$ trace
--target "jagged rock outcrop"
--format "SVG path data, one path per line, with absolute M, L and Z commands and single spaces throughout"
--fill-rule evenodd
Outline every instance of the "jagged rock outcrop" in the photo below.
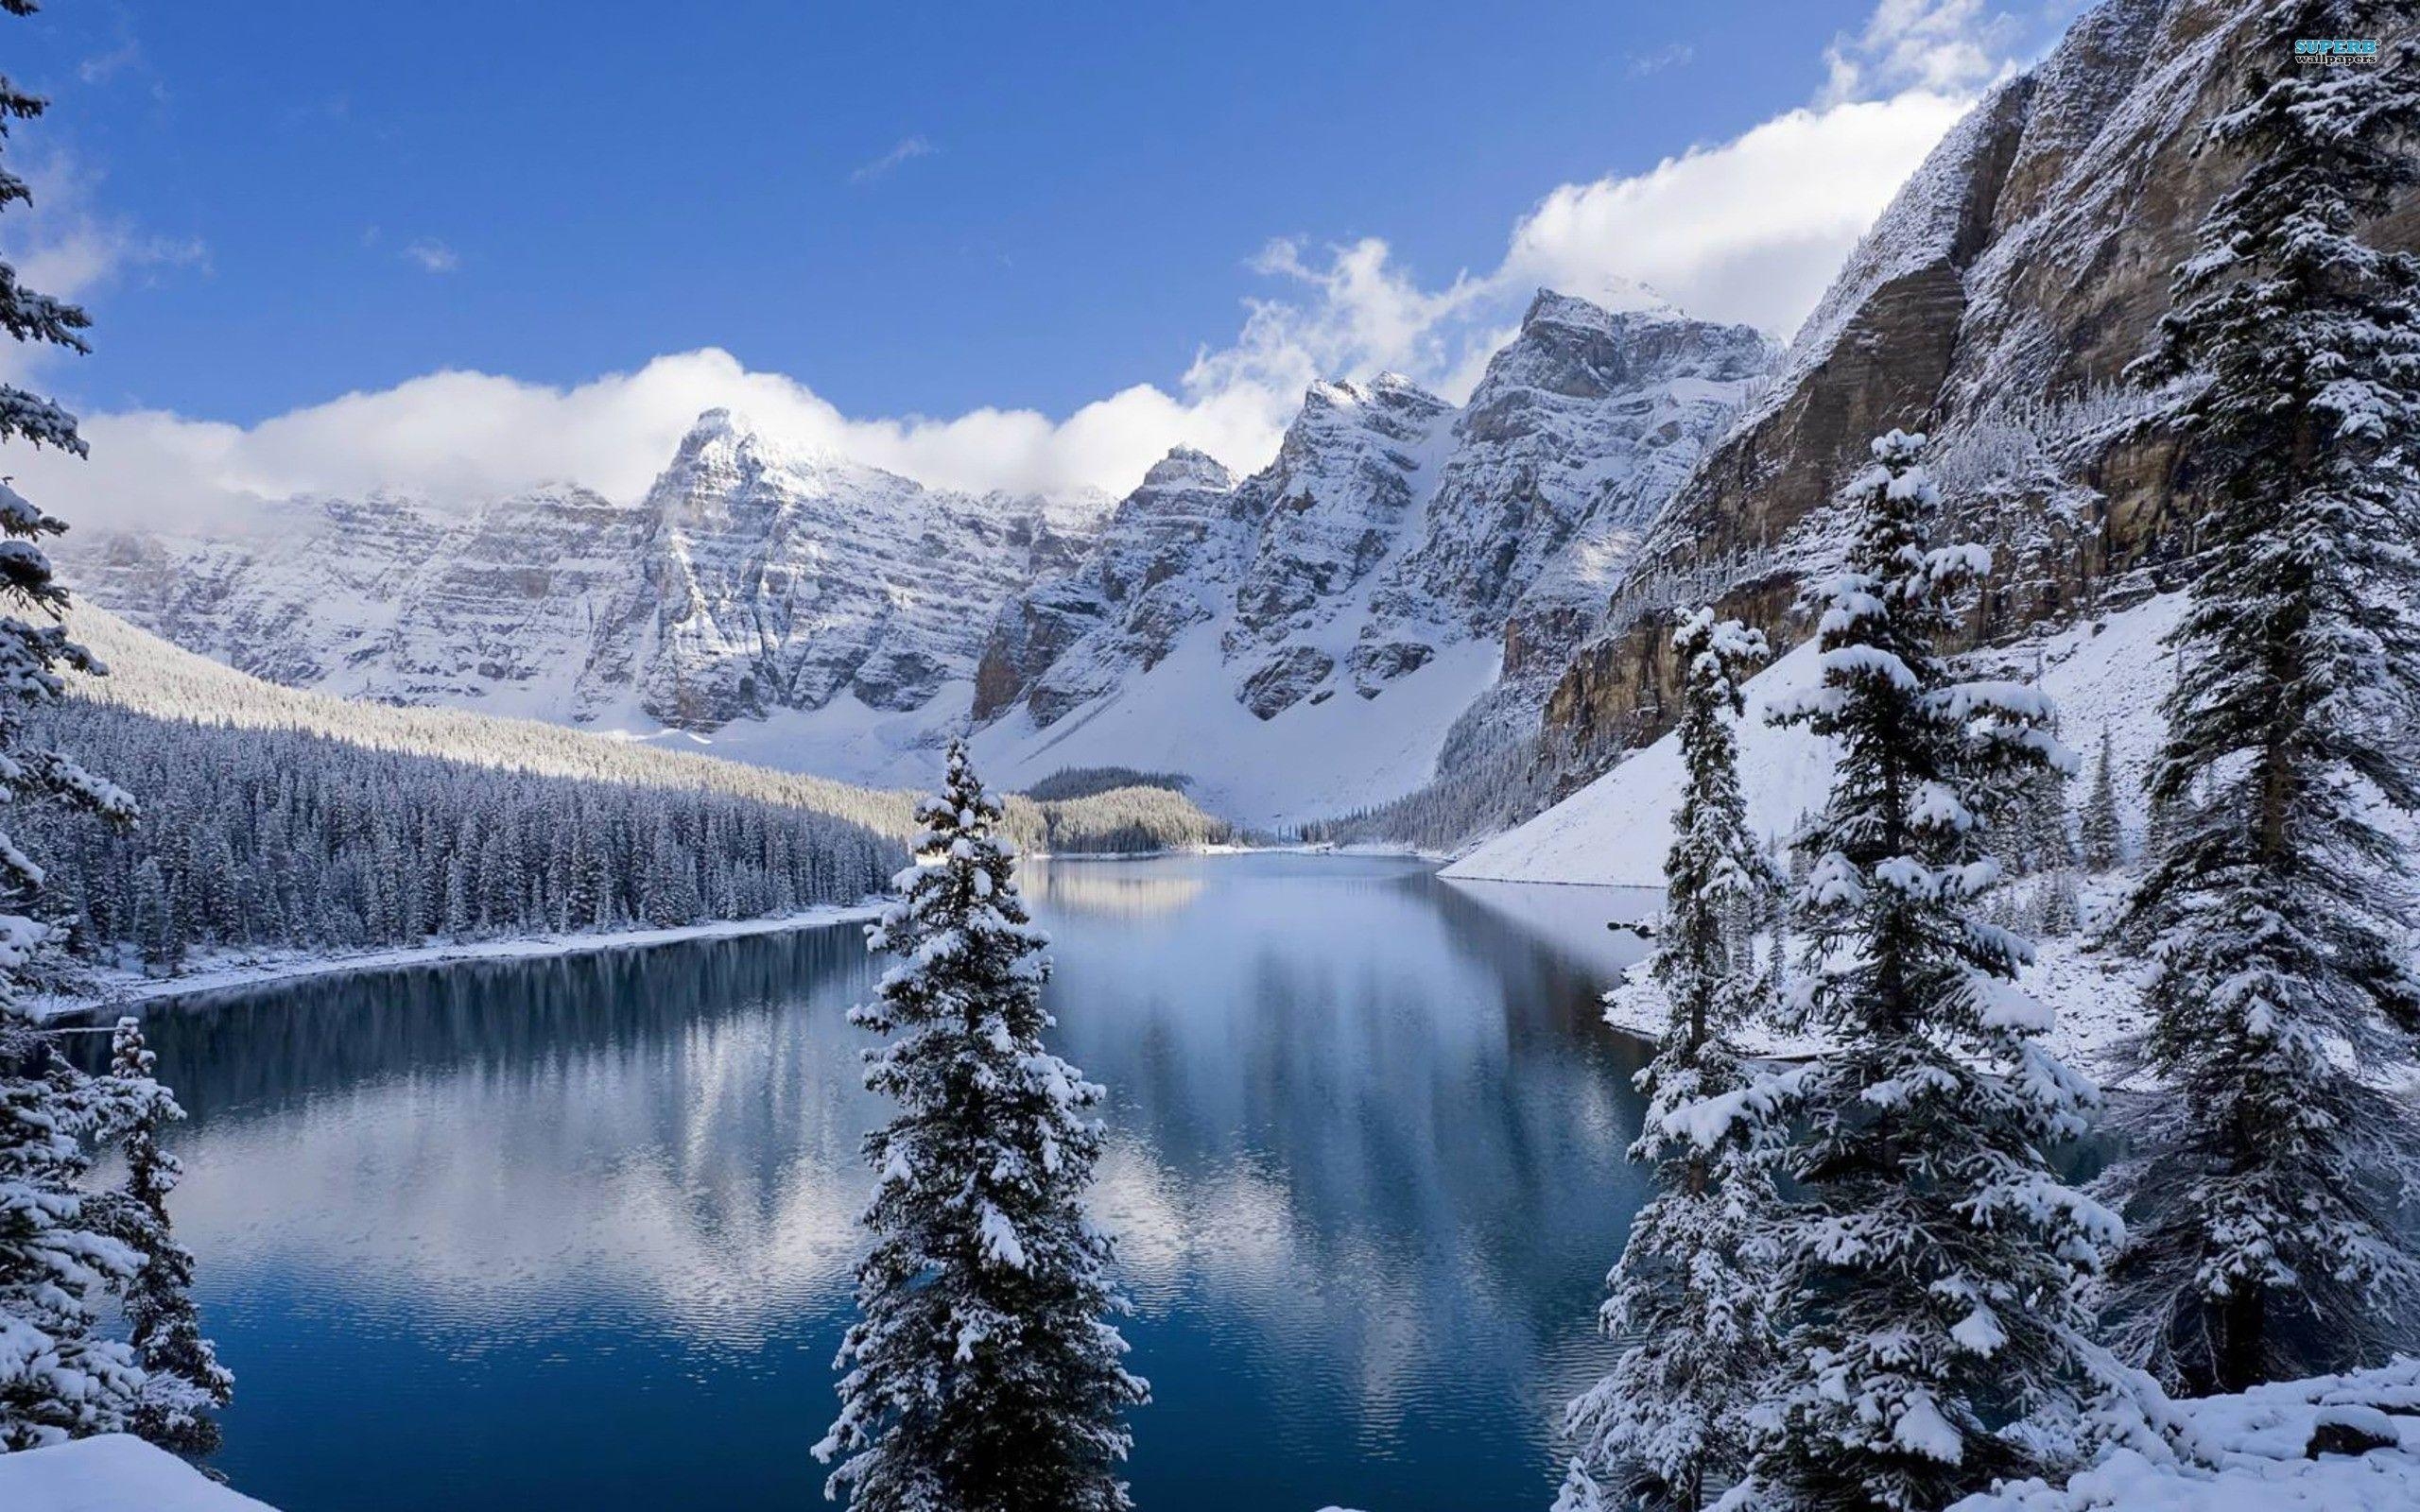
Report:
M 1030 582 L 1036 564 L 1061 549 L 1039 509 L 999 494 L 977 497 L 927 489 L 908 479 L 822 454 L 795 454 L 716 411 L 700 419 L 640 507 L 650 519 L 640 576 L 611 612 L 599 661 L 635 664 L 640 710 L 670 727 L 702 730 L 782 709 L 818 710 L 844 692 L 871 710 L 909 711 L 925 707 L 947 681 L 970 677 L 990 609 Z
M 1148 671 L 1166 656 L 1179 632 L 1219 612 L 1217 594 L 1205 591 L 1233 572 L 1248 537 L 1234 496 L 1235 481 L 1223 465 L 1199 451 L 1179 447 L 1149 470 L 1141 485 L 1113 510 L 1088 558 L 1005 604 L 990 630 L 977 669 L 973 718 L 988 722 L 1023 701 L 1042 726 L 1111 689 L 1128 667 Z
M 2236 166 L 2204 143 L 2204 127 L 2233 97 L 2248 9 L 2240 0 L 2103 0 L 2039 67 L 1995 89 L 1940 146 L 1879 219 L 1791 344 L 1775 381 L 1680 489 L 1625 570 L 1600 632 L 1576 654 L 1545 705 L 1545 734 L 1576 781 L 1663 728 L 1674 682 L 1666 645 L 1670 607 L 1685 597 L 1750 619 L 1786 646 L 1806 629 L 1792 610 L 1799 581 L 1831 558 L 1826 507 L 1882 429 L 1928 428 L 1948 493 L 1996 548 L 1996 571 L 1972 633 L 2000 635 L 2170 573 L 2193 502 L 2192 463 L 2160 429 L 2134 424 L 2151 406 L 2121 385 L 2124 368 L 2150 346 L 2171 271 Z M 2406 202 L 2380 233 L 2404 246 L 2420 231 L 2420 202 Z
M 453 526 L 422 501 L 386 492 L 356 500 L 306 496 L 271 504 L 244 536 L 200 540 L 148 534 L 75 531 L 53 549 L 78 591 L 163 637 L 268 681 L 364 694 L 392 644 L 399 612 L 428 563 L 442 548 Z

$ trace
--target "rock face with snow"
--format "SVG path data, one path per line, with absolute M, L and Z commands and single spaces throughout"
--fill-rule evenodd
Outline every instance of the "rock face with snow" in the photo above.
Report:
M 905 478 L 820 454 L 795 455 L 715 411 L 700 420 L 640 507 L 647 520 L 639 574 L 605 615 L 586 691 L 634 685 L 643 713 L 674 729 L 703 730 L 783 709 L 819 710 L 843 694 L 873 711 L 913 711 L 926 706 L 947 682 L 969 678 L 989 610 L 1030 580 L 1037 567 L 1069 550 L 1037 504 L 996 494 L 976 497 L 926 489 Z
M 1939 474 L 1995 549 L 1998 569 L 1976 633 L 1993 637 L 2089 605 L 2109 592 L 2145 593 L 2171 573 L 2183 524 L 2193 513 L 2193 467 L 2164 433 L 2122 424 L 2142 404 L 2118 390 L 2124 367 L 2146 350 L 2168 301 L 2169 276 L 2236 166 L 2203 145 L 2205 126 L 2232 99 L 2252 9 L 2238 0 L 2102 0 L 2039 67 L 1996 88 L 1944 140 L 1859 246 L 1787 352 L 1775 380 L 1676 494 L 1621 576 L 1603 631 L 1574 659 L 1545 709 L 1547 734 L 1582 773 L 1659 731 L 1674 688 L 1666 610 L 1678 600 L 1713 601 L 1788 644 L 1800 631 L 1792 613 L 1797 582 L 1833 549 L 1825 506 L 1864 459 L 1868 438 L 1893 426 L 1934 432 Z M 2408 198 L 2376 234 L 2407 248 L 2420 236 L 2420 198 Z
M 946 492 L 825 455 L 792 453 L 717 410 L 701 417 L 643 501 L 618 505 L 578 486 L 546 487 L 494 502 L 464 520 L 395 495 L 283 503 L 253 535 L 218 541 L 128 534 L 67 537 L 60 555 L 80 591 L 154 632 L 269 680 L 395 703 L 458 705 L 577 723 L 651 723 L 709 731 L 735 719 L 852 700 L 873 712 L 918 711 L 933 704 L 946 684 L 969 679 L 993 609 L 1037 576 L 1071 563 L 1090 534 L 1082 509 L 1053 509 L 1037 499 Z
M 1772 363 L 1772 352 L 1752 328 L 1699 322 L 1664 310 L 1615 313 L 1544 291 L 1460 410 L 1398 377 L 1313 386 L 1272 464 L 1237 484 L 1199 453 L 1172 453 L 1119 507 L 1083 562 L 1011 601 L 993 628 L 977 677 L 977 720 L 1021 716 L 1043 730 L 1155 667 L 1195 626 L 1213 626 L 1226 685 L 1220 691 L 1263 721 L 1346 692 L 1370 701 L 1454 645 L 1506 637 L 1527 656 L 1551 663 L 1591 622 L 1616 563 Z

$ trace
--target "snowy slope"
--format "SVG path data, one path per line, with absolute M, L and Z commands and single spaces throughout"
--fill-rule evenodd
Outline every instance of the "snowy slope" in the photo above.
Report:
M 1236 679 L 1220 654 L 1221 624 L 1211 621 L 1189 630 L 1155 666 L 1129 674 L 1115 692 L 1045 728 L 1023 708 L 976 732 L 973 747 L 987 777 L 1006 787 L 1018 788 L 1064 766 L 1114 765 L 1188 773 L 1195 781 L 1188 793 L 1210 811 L 1249 826 L 1272 829 L 1350 809 L 1417 787 L 1432 774 L 1444 735 L 1457 715 L 1494 682 L 1498 652 L 1484 641 L 1462 641 L 1394 680 L 1382 698 L 1338 697 L 1297 701 L 1264 720 L 1227 692 Z
M 2057 1487 L 2034 1479 L 1962 1500 L 1948 1512 L 2408 1512 L 2420 1505 L 2420 1363 L 2407 1360 L 2378 1369 L 2257 1386 L 2241 1394 L 2177 1402 L 2207 1464 L 2183 1463 L 2124 1448 Z M 2391 1443 L 2360 1453 L 2309 1452 L 2322 1425 L 2342 1425 Z
M 108 1435 L 45 1448 L 0 1455 L 0 1507 L 11 1512 L 271 1512 L 267 1504 L 213 1482 L 178 1457 L 130 1435 Z
M 1443 873 L 1454 878 L 1642 886 L 1658 886 L 1683 783 L 1677 740 L 1668 734 L 1542 815 L 1479 846 Z M 2169 594 L 2040 641 L 1979 656 L 1979 660 L 2039 679 L 2061 708 L 2061 736 L 2080 752 L 2094 749 L 2104 728 L 2111 735 L 2120 793 L 2136 790 L 2162 731 L 2159 704 L 2172 675 L 2160 641 L 2182 613 L 2184 595 Z M 1778 838 L 1824 803 L 1833 773 L 1827 745 L 1801 730 L 1772 728 L 1764 716 L 1777 699 L 1814 685 L 1818 650 L 1810 641 L 1791 650 L 1746 685 L 1748 714 L 1739 735 L 1741 777 L 1753 824 L 1761 834 Z M 2138 828 L 2142 815 L 2122 816 Z

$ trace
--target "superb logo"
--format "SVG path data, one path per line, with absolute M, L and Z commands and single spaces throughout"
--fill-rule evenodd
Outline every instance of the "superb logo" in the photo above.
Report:
M 2294 43 L 2294 55 L 2298 63 L 2333 66 L 2340 65 L 2376 65 L 2380 60 L 2380 45 L 2377 38 L 2362 39 L 2297 39 Z

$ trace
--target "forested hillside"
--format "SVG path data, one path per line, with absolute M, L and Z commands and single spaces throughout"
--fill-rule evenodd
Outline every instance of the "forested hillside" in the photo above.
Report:
M 146 801 L 142 822 L 126 828 L 55 807 L 31 811 L 20 827 L 44 858 L 51 893 L 71 921 L 70 947 L 82 956 L 172 972 L 194 954 L 233 947 L 364 948 L 476 938 L 772 917 L 815 904 L 853 902 L 881 890 L 908 858 L 896 835 L 805 807 L 715 792 L 555 776 L 362 747 L 325 734 L 175 721 L 85 702 L 50 715 L 46 737 L 115 773 Z
M 112 668 L 107 679 L 73 678 L 73 696 L 40 715 L 44 741 L 114 773 L 144 805 L 141 822 L 125 829 L 79 813 L 30 806 L 19 821 L 45 859 L 59 916 L 74 922 L 71 947 L 79 957 L 172 972 L 195 955 L 231 949 L 355 949 L 771 917 L 878 893 L 905 862 L 911 823 L 909 797 L 527 721 L 354 702 L 270 685 L 170 645 L 101 611 L 78 608 L 72 627 Z M 1008 830 L 1029 850 L 1128 853 L 1223 842 L 1230 831 L 1171 788 L 1129 782 L 1061 800 L 1011 799 Z

